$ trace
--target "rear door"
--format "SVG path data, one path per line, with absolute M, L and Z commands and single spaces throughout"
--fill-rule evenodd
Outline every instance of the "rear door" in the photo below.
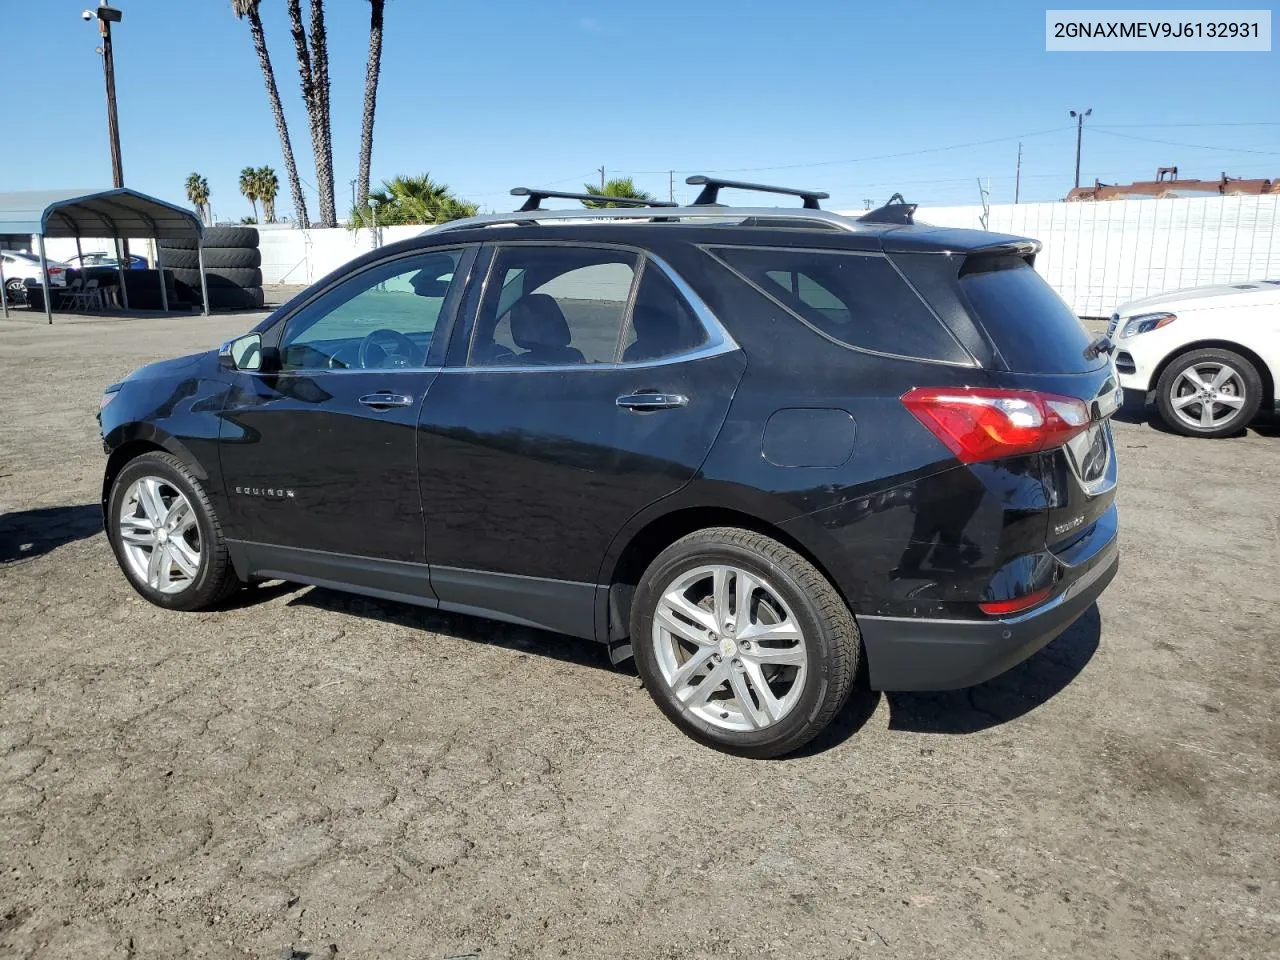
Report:
M 688 482 L 701 465 L 720 428 L 746 363 L 741 351 L 682 280 L 655 257 L 624 247 L 512 242 L 492 247 L 483 291 L 477 289 L 450 348 L 449 362 L 430 390 L 420 418 L 418 457 L 433 586 L 443 606 L 478 609 L 574 635 L 593 636 L 594 586 L 607 545 L 633 514 Z

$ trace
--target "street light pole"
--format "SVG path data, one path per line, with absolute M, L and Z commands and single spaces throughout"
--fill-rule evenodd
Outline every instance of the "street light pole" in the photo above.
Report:
M 106 90 L 107 114 L 113 176 L 113 187 L 118 188 L 123 187 L 123 176 L 118 121 L 111 25 L 122 21 L 122 12 L 118 9 L 110 6 L 103 0 L 96 11 L 85 10 L 81 16 L 87 20 L 96 17 L 98 21 L 102 43 L 100 50 L 103 60 L 104 77 Z
M 1082 132 L 1084 118 L 1092 114 L 1092 110 L 1089 108 L 1079 114 L 1074 110 L 1070 110 L 1070 116 L 1077 119 L 1077 143 L 1075 169 L 1075 187 L 1079 189 L 1080 183 L 1080 172 Z

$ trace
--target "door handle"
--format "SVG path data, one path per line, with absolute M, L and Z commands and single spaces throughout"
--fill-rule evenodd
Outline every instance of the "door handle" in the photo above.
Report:
M 385 392 L 379 392 L 366 395 L 359 398 L 361 404 L 376 410 L 382 410 L 397 407 L 406 407 L 412 404 L 414 399 L 410 396 Z
M 621 396 L 615 400 L 618 407 L 638 412 L 645 412 L 669 409 L 686 406 L 689 402 L 687 397 L 683 395 L 641 391 L 637 393 Z

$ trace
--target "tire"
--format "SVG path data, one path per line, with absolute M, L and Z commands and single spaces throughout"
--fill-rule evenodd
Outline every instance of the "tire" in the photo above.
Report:
M 195 250 L 197 247 L 197 241 L 190 239 L 165 239 L 160 242 L 161 249 L 165 251 L 176 250 Z
M 245 269 L 224 268 L 215 270 L 206 268 L 206 283 L 211 291 L 215 288 L 248 288 L 259 287 L 263 284 L 261 270 L 257 268 Z M 200 274 L 198 269 L 172 269 L 175 280 L 189 285 L 196 289 L 200 289 Z
M 259 234 L 256 228 L 249 226 L 233 226 L 229 227 L 213 227 L 205 229 L 202 236 L 204 248 L 257 248 L 259 244 Z
M 204 250 L 204 260 L 206 269 L 215 269 L 222 270 L 227 268 L 246 269 L 258 268 L 261 264 L 261 252 L 255 247 L 216 247 Z M 193 266 L 198 269 L 198 257 Z
M 253 309 L 263 309 L 265 302 L 264 292 L 261 287 L 252 287 L 244 288 L 226 287 L 224 288 L 211 288 L 209 292 L 211 309 L 232 309 L 236 310 Z
M 173 249 L 162 246 L 160 250 L 162 263 L 166 270 L 174 270 L 178 269 L 189 270 L 198 270 L 199 264 L 199 256 L 197 250 Z
M 690 737 L 716 749 L 744 757 L 771 758 L 795 751 L 822 731 L 846 703 L 857 668 L 862 643 L 852 614 L 834 587 L 812 564 L 791 549 L 762 534 L 729 526 L 696 531 L 671 545 L 650 564 L 636 589 L 631 614 L 631 641 L 639 674 L 659 708 Z M 724 580 L 735 585 L 744 581 L 743 573 L 755 580 L 747 627 L 727 624 L 713 612 L 714 598 L 703 595 L 715 581 L 715 567 L 733 571 Z M 799 640 L 781 647 L 742 636 L 745 629 L 792 624 Z M 674 590 L 709 628 L 693 627 L 693 617 L 672 618 L 663 596 Z M 769 718 L 758 687 L 762 680 L 772 697 L 776 716 Z M 738 690 L 744 690 L 752 709 L 741 709 Z M 669 624 L 677 622 L 682 639 L 678 644 Z M 777 659 L 788 654 L 796 660 L 783 666 Z M 721 612 L 741 616 L 726 603 Z M 688 672 L 695 659 L 706 665 Z M 711 688 L 705 685 L 718 677 L 724 677 Z
M 1259 373 L 1251 361 L 1232 351 L 1219 348 L 1209 348 L 1190 351 L 1177 357 L 1168 364 L 1157 383 L 1156 402 L 1161 418 L 1169 428 L 1184 435 L 1206 438 L 1220 438 L 1242 431 L 1258 412 L 1264 388 Z M 1208 401 L 1197 399 L 1203 395 L 1195 382 L 1206 384 L 1212 392 Z
M 107 535 L 120 567 L 135 590 L 149 602 L 167 609 L 188 611 L 208 609 L 226 600 L 241 584 L 234 571 L 220 523 L 198 479 L 182 461 L 167 452 L 154 451 L 143 454 L 126 464 L 114 479 L 108 499 Z M 122 530 L 128 517 L 158 517 L 165 525 L 165 537 L 158 546 L 153 537 L 151 547 L 141 542 L 146 536 L 145 523 L 130 526 L 134 538 L 127 543 Z M 169 569 L 157 565 L 156 583 L 149 582 L 151 557 L 166 544 L 170 545 L 161 557 Z M 159 495 L 158 499 L 137 496 L 139 483 Z M 186 502 L 189 514 L 178 511 L 179 496 Z M 178 552 L 171 545 L 183 541 L 186 550 Z M 180 559 L 185 559 L 190 576 L 184 574 Z M 194 522 L 173 524 L 185 515 Z M 191 563 L 193 551 L 197 559 Z

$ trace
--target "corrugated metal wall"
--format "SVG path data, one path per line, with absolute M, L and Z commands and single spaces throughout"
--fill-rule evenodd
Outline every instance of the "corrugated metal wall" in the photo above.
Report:
M 1156 293 L 1204 284 L 1280 278 L 1280 195 L 1065 203 L 1061 202 L 991 206 L 987 229 L 1040 239 L 1045 246 L 1037 261 L 1038 270 L 1080 316 L 1108 316 L 1119 303 Z M 946 226 L 980 228 L 981 206 L 920 208 L 916 215 L 919 221 Z

